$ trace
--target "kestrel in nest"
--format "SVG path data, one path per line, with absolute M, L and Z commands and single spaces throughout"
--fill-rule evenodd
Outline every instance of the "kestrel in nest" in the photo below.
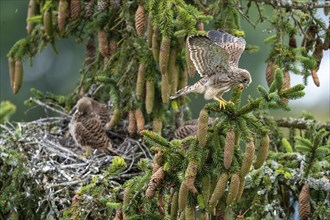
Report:
M 70 133 L 77 144 L 84 149 L 88 151 L 92 149 L 97 149 L 106 152 L 111 152 L 112 146 L 111 142 L 106 133 L 104 127 L 110 118 L 109 114 L 105 105 L 101 104 L 90 98 L 85 97 L 78 100 L 76 106 L 76 110 L 74 113 L 69 125 L 69 129 Z
M 173 99 L 185 94 L 192 93 L 204 93 L 204 97 L 206 100 L 213 99 L 219 101 L 220 108 L 225 108 L 226 105 L 233 102 L 224 100 L 221 95 L 228 91 L 234 86 L 240 84 L 247 86 L 252 82 L 250 73 L 245 69 L 238 68 L 238 63 L 241 55 L 245 48 L 246 42 L 242 37 L 235 37 L 221 30 L 214 30 L 208 32 L 207 36 L 190 36 L 187 41 L 191 59 L 199 74 L 202 78 L 197 82 L 194 85 L 188 86 L 176 92 L 177 93 L 170 98 Z

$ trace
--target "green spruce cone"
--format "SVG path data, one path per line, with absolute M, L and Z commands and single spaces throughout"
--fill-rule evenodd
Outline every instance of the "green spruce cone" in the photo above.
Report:
M 255 149 L 254 142 L 252 141 L 248 141 L 246 144 L 245 152 L 244 155 L 241 169 L 240 173 L 240 177 L 243 178 L 244 178 L 249 171 L 251 166 L 253 162 Z
M 29 34 L 31 33 L 35 25 L 33 22 L 29 21 L 28 20 L 30 18 L 36 15 L 37 9 L 37 1 L 35 0 L 30 0 L 29 2 L 27 15 L 27 27 L 26 25 L 27 33 Z
M 185 172 L 185 184 L 189 191 L 195 194 L 196 192 L 197 194 L 197 190 L 195 186 L 195 181 L 197 174 L 198 165 L 197 162 L 193 161 L 190 161 L 188 165 Z
M 129 135 L 131 135 L 131 136 L 136 134 L 137 132 L 137 126 L 136 121 L 135 114 L 133 110 L 130 110 L 129 112 L 128 125 L 127 127 Z
M 202 187 L 201 191 L 203 196 L 204 203 L 207 203 L 208 202 L 210 198 L 211 188 L 211 178 L 209 174 L 207 174 L 202 177 Z
M 269 149 L 269 137 L 270 136 L 266 135 L 265 136 L 261 138 L 260 145 L 257 155 L 255 164 L 254 165 L 255 169 L 257 169 L 261 167 L 267 158 Z
M 181 184 L 179 191 L 179 195 L 178 204 L 179 212 L 182 212 L 185 208 L 187 205 L 188 199 L 188 195 L 189 191 L 185 183 L 185 182 L 184 180 Z
M 233 156 L 235 147 L 235 133 L 233 129 L 229 129 L 227 132 L 226 136 L 226 140 L 224 150 L 224 165 L 226 169 L 229 169 L 231 166 Z
M 121 118 L 121 110 L 119 108 L 115 108 L 112 116 L 109 123 L 107 123 L 107 126 L 108 130 L 111 130 L 117 125 Z
M 142 99 L 144 91 L 145 81 L 145 65 L 141 63 L 139 66 L 137 77 L 136 86 L 136 95 L 138 99 Z
M 227 173 L 223 173 L 219 178 L 216 185 L 211 197 L 209 201 L 209 212 L 213 213 L 214 208 L 217 206 L 219 200 L 223 195 L 227 187 L 228 175 Z
M 152 43 L 152 51 L 154 59 L 158 64 L 159 61 L 160 48 L 159 41 L 159 31 L 157 27 L 156 26 L 153 30 Z
M 158 134 L 159 135 L 161 135 L 162 131 L 162 124 L 163 126 L 162 119 L 160 117 L 156 117 L 153 119 L 152 126 L 152 131 Z
M 237 196 L 239 189 L 240 183 L 240 179 L 239 175 L 235 173 L 235 174 L 232 175 L 231 180 L 229 187 L 228 195 L 227 196 L 226 203 L 227 205 L 231 205 L 235 200 Z
M 155 89 L 154 79 L 150 79 L 146 81 L 146 96 L 145 105 L 147 114 L 151 114 L 153 110 L 154 103 Z
M 169 59 L 170 54 L 171 38 L 167 36 L 163 36 L 162 39 L 160 47 L 159 60 L 160 72 L 163 74 L 161 75 L 165 75 L 167 71 Z
M 67 19 L 69 15 L 69 2 L 66 0 L 59 0 L 58 13 L 58 28 L 60 32 L 61 32 L 65 30 L 66 22 L 67 24 Z
M 15 59 L 13 57 L 9 57 L 8 60 L 9 71 L 10 81 L 11 88 L 13 89 L 13 86 L 15 78 Z
M 148 48 L 152 48 L 152 40 L 153 34 L 152 19 L 153 16 L 152 13 L 149 13 L 147 27 L 147 42 Z
M 51 37 L 53 32 L 52 19 L 52 12 L 49 10 L 48 10 L 44 12 L 43 19 L 43 23 L 45 30 L 46 34 L 50 37 Z
M 165 72 L 165 74 L 162 74 L 161 87 L 161 92 L 162 102 L 165 104 L 169 102 L 170 95 L 171 91 L 171 85 L 169 83 L 168 76 Z
M 171 203 L 170 216 L 170 220 L 175 220 L 177 219 L 178 209 L 178 192 L 175 192 L 172 198 Z
M 239 190 L 238 191 L 237 196 L 235 201 L 238 202 L 241 200 L 242 195 L 244 191 L 245 185 L 245 178 L 240 178 Z
M 207 110 L 203 109 L 200 112 L 199 116 L 198 123 L 197 135 L 199 143 L 200 146 L 203 147 L 206 145 L 207 138 L 208 122 L 208 114 Z
M 190 205 L 186 206 L 185 211 L 185 219 L 193 220 L 196 219 L 195 207 L 189 204 Z
M 14 76 L 14 80 L 12 90 L 13 88 L 13 93 L 16 95 L 20 89 L 22 85 L 23 81 L 24 70 L 23 69 L 23 65 L 20 59 L 15 61 Z

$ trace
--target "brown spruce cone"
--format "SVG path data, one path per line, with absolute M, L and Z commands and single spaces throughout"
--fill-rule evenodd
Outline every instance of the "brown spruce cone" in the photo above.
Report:
M 246 146 L 244 156 L 240 173 L 240 177 L 243 178 L 244 178 L 249 171 L 251 166 L 253 162 L 255 149 L 254 142 L 252 141 L 248 141 L 246 144 Z
M 121 208 L 117 210 L 116 213 L 116 214 L 113 220 L 123 220 L 123 215 L 122 208 Z
M 157 27 L 156 26 L 153 30 L 152 41 L 152 51 L 154 59 L 158 64 L 159 61 L 160 48 L 159 39 L 159 31 Z
M 214 190 L 208 203 L 209 207 L 209 212 L 213 213 L 214 208 L 217 206 L 219 200 L 223 195 L 227 187 L 228 175 L 227 173 L 222 173 L 218 179 L 217 183 Z
M 137 35 L 141 37 L 143 36 L 145 27 L 146 25 L 146 12 L 143 6 L 144 5 L 139 5 L 136 11 L 135 16 L 135 27 Z
M 284 71 L 283 80 L 283 87 L 281 88 L 286 89 L 290 88 L 291 83 L 291 79 L 289 71 L 285 70 L 287 71 Z
M 188 199 L 188 195 L 189 191 L 185 183 L 185 182 L 184 180 L 181 184 L 179 191 L 178 202 L 179 213 L 180 212 L 182 212 L 185 208 L 187 205 Z
M 270 61 L 269 59 L 266 69 L 266 80 L 269 87 L 272 83 L 274 79 L 275 71 L 278 67 L 278 66 L 275 62 L 275 61 L 271 59 Z
M 192 162 L 189 162 L 188 166 L 185 172 L 185 183 L 188 190 L 194 194 L 196 194 L 198 192 L 195 186 L 195 181 L 197 174 L 198 163 L 194 161 L 190 161 Z
M 153 34 L 152 19 L 153 16 L 152 13 L 149 13 L 147 27 L 147 42 L 148 48 L 152 48 L 152 40 Z
M 306 51 L 307 53 L 312 50 L 314 43 L 315 36 L 318 31 L 318 26 L 314 24 L 311 24 L 308 28 L 306 32 L 306 34 L 302 41 L 302 45 L 301 46 L 306 48 Z
M 23 66 L 21 61 L 20 60 L 16 60 L 15 62 L 15 66 L 14 71 L 15 69 L 14 76 L 14 80 L 12 89 L 14 94 L 16 95 L 20 89 L 22 85 L 24 72 L 23 70 Z
M 199 116 L 198 123 L 197 135 L 200 147 L 205 147 L 207 139 L 208 121 L 208 114 L 207 110 L 203 109 L 200 112 Z
M 159 167 L 163 166 L 164 162 L 164 153 L 160 151 L 159 151 L 154 155 L 153 160 L 152 169 L 152 173 L 155 173 L 159 168 Z
M 98 43 L 99 51 L 103 57 L 109 57 L 110 53 L 109 55 L 109 51 L 108 44 L 107 35 L 103 28 L 99 28 L 98 33 Z
M 67 19 L 69 15 L 69 2 L 66 0 L 61 0 L 59 1 L 58 12 L 58 27 L 60 32 L 64 31 L 65 29 Z
M 193 62 L 190 57 L 190 52 L 188 47 L 188 43 L 186 43 L 185 54 L 186 61 L 188 69 L 188 73 L 190 77 L 194 77 L 195 73 L 196 73 L 196 69 L 193 63 Z
M 146 82 L 146 96 L 145 105 L 147 114 L 151 114 L 153 110 L 154 103 L 155 91 L 155 84 L 154 79 L 148 79 Z
M 152 124 L 152 128 L 153 132 L 158 133 L 156 134 L 161 135 L 162 131 L 162 124 L 163 126 L 162 119 L 159 117 L 155 117 L 153 120 Z
M 131 136 L 136 134 L 137 132 L 137 125 L 135 115 L 135 111 L 131 110 L 129 111 L 128 124 L 128 132 Z
M 88 41 L 86 45 L 85 57 L 85 61 L 88 66 L 92 64 L 95 60 L 96 52 L 95 42 L 93 37 L 89 37 Z
M 36 0 L 30 0 L 29 2 L 27 16 L 27 27 L 26 25 L 27 33 L 29 34 L 31 33 L 35 25 L 35 24 L 30 21 L 28 21 L 28 19 L 36 15 L 37 11 L 37 4 Z
M 229 129 L 227 132 L 226 136 L 226 140 L 224 150 L 224 165 L 226 169 L 229 169 L 231 166 L 231 164 L 234 152 L 235 146 L 235 133 L 233 129 Z
M 50 37 L 52 36 L 53 31 L 52 16 L 52 12 L 49 10 L 48 10 L 44 12 L 43 17 L 43 23 L 45 30 L 46 34 Z
M 227 197 L 226 202 L 227 205 L 231 205 L 235 200 L 237 196 L 239 189 L 240 183 L 240 179 L 239 175 L 235 173 L 231 177 L 231 181 L 230 183 Z
M 81 5 L 80 0 L 71 0 L 70 3 L 70 17 L 74 20 L 78 19 L 80 15 L 81 9 Z
M 199 21 L 198 23 L 197 21 L 196 28 L 198 31 L 204 31 L 205 30 L 204 27 L 204 23 L 201 21 Z
M 152 198 L 154 197 L 156 188 L 158 187 L 165 177 L 165 172 L 163 167 L 161 167 L 151 176 L 151 180 L 149 182 L 148 187 L 146 191 L 146 197 L 148 198 Z
M 311 216 L 311 212 L 310 197 L 310 190 L 308 185 L 306 183 L 302 188 L 300 193 L 299 196 L 298 200 L 299 204 L 299 212 L 300 220 L 309 220 Z
M 143 114 L 141 110 L 141 108 L 137 108 L 135 111 L 135 115 L 137 127 L 138 132 L 140 132 L 145 129 L 145 119 Z
M 162 39 L 160 47 L 159 60 L 160 72 L 163 74 L 161 75 L 165 75 L 167 71 L 169 59 L 170 54 L 171 38 L 166 36 L 165 35 Z
M 315 48 L 313 54 L 313 58 L 316 60 L 317 64 L 316 69 L 312 69 L 312 77 L 315 85 L 318 87 L 320 86 L 320 82 L 318 76 L 317 77 L 317 72 L 319 68 L 321 61 L 323 57 L 323 43 L 321 39 L 319 38 L 318 37 L 316 43 Z
M 13 87 L 15 79 L 15 59 L 13 57 L 9 57 L 8 60 L 9 69 L 10 83 L 10 84 L 13 91 Z
M 320 86 L 320 82 L 318 77 L 317 72 L 316 70 L 312 69 L 311 74 L 315 85 L 318 87 Z
M 170 95 L 171 91 L 171 85 L 169 83 L 168 75 L 166 74 L 162 74 L 161 87 L 161 92 L 162 102 L 165 104 L 169 102 Z
M 177 128 L 174 134 L 174 139 L 183 139 L 189 136 L 195 135 L 197 134 L 197 130 L 198 126 L 195 124 L 194 125 L 188 124 L 189 125 L 183 125 L 178 128 L 178 130 Z
M 259 147 L 257 155 L 255 165 L 254 163 L 255 169 L 259 169 L 263 164 L 267 158 L 268 154 L 269 146 L 269 137 L 270 136 L 266 135 L 262 137 L 260 143 L 260 147 Z
M 139 100 L 141 100 L 143 96 L 144 92 L 145 82 L 145 65 L 141 63 L 140 63 L 137 76 L 136 87 L 136 95 Z
M 84 9 L 85 13 L 85 17 L 87 18 L 91 18 L 93 15 L 94 14 L 94 10 L 95 0 L 88 0 L 85 4 Z

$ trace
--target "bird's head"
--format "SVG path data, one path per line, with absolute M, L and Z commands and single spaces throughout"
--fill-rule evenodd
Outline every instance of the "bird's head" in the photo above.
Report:
M 246 86 L 250 85 L 250 84 L 252 81 L 251 75 L 250 75 L 249 71 L 248 71 L 245 69 L 239 69 L 238 71 L 237 78 L 237 82 L 243 84 L 246 88 Z
M 91 113 L 92 111 L 92 104 L 90 100 L 88 99 L 83 98 L 81 99 L 77 102 L 77 109 L 78 113 L 82 115 Z

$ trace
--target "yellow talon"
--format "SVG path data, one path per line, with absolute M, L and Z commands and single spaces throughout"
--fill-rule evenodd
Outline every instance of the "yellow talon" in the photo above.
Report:
M 222 109 L 226 109 L 226 105 L 229 104 L 235 104 L 231 101 L 227 101 L 222 98 L 218 98 L 216 99 L 219 103 L 219 108 Z
M 80 157 L 85 158 L 86 158 L 92 155 L 92 150 L 91 149 L 87 149 L 84 153 L 80 154 Z

